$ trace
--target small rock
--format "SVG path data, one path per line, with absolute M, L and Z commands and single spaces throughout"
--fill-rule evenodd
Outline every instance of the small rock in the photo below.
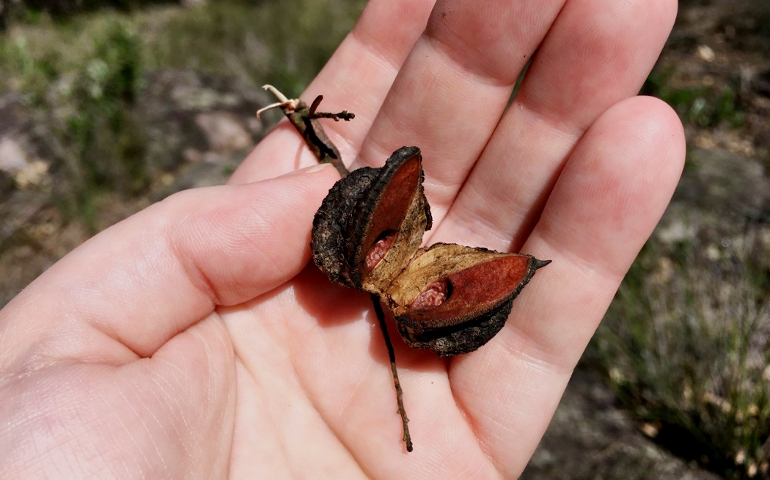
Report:
M 707 62 L 711 63 L 716 59 L 716 55 L 714 51 L 709 46 L 705 45 L 701 45 L 697 47 L 698 55 L 701 59 Z
M 11 138 L 4 138 L 0 140 L 0 170 L 12 176 L 18 171 L 26 167 L 28 163 L 27 155 L 17 141 Z
M 654 234 L 659 241 L 665 245 L 671 245 L 684 242 L 691 242 L 695 237 L 697 233 L 697 228 L 679 215 L 671 215 L 666 217 L 656 229 Z M 670 205 L 669 211 L 675 208 Z
M 48 179 L 48 174 L 49 164 L 41 160 L 37 160 L 30 163 L 24 168 L 18 171 L 14 176 L 15 182 L 19 188 L 23 189 L 34 186 L 38 186 L 47 183 Z
M 711 135 L 705 134 L 701 134 L 695 137 L 694 144 L 699 148 L 708 150 L 712 149 L 716 147 L 716 143 Z
M 7 137 L 0 140 L 0 171 L 7 177 L 13 178 L 16 185 L 20 188 L 24 189 L 33 186 L 37 186 L 46 183 L 48 179 L 48 174 L 49 164 L 43 161 L 32 159 L 25 151 L 20 142 L 12 138 Z
M 204 133 L 211 150 L 217 153 L 228 154 L 249 149 L 254 143 L 254 141 L 249 133 L 245 129 L 241 120 L 231 113 L 219 112 L 208 112 L 195 115 L 195 123 Z
M 193 148 L 187 148 L 183 151 L 182 155 L 185 161 L 189 163 L 195 163 L 199 162 L 203 160 L 203 154 L 200 150 Z
M 641 429 L 642 433 L 651 438 L 655 438 L 659 434 L 659 430 L 660 430 L 659 426 L 648 422 L 642 423 Z

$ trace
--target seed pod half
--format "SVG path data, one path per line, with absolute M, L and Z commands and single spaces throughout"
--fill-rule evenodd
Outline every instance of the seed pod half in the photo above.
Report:
M 473 351 L 488 342 L 504 326 L 512 307 L 512 302 L 533 276 L 537 269 L 547 265 L 551 261 L 541 261 L 530 255 L 493 252 L 486 249 L 439 243 L 418 252 L 388 289 L 386 299 L 388 306 L 394 315 L 401 335 L 407 344 L 414 348 L 423 348 L 433 350 L 440 356 L 456 355 Z
M 391 156 L 382 168 L 365 167 L 355 170 L 334 185 L 315 215 L 311 243 L 311 248 L 316 265 L 334 282 L 351 288 L 379 294 L 404 267 L 421 243 L 424 232 L 431 228 L 432 222 L 429 207 L 422 188 L 423 175 L 420 152 L 417 147 L 402 147 Z
M 335 184 L 315 216 L 311 245 L 315 263 L 335 283 L 378 295 L 394 314 L 401 335 L 409 346 L 433 350 L 441 356 L 472 352 L 490 340 L 504 325 L 514 299 L 539 268 L 548 264 L 529 255 L 504 253 L 452 244 L 437 244 L 427 249 L 419 249 L 424 232 L 431 227 L 430 209 L 423 191 L 423 174 L 419 149 L 415 147 L 402 147 L 393 154 L 382 168 L 360 168 Z

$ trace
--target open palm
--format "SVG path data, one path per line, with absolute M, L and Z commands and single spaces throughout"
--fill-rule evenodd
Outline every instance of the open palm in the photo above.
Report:
M 505 328 L 479 351 L 446 360 L 407 347 L 392 331 L 415 451 L 405 453 L 386 351 L 367 295 L 332 285 L 312 264 L 308 266 L 311 217 L 338 176 L 334 168 L 317 166 L 297 133 L 284 121 L 256 147 L 226 186 L 182 192 L 118 224 L 80 246 L 18 295 L 0 314 L 0 478 L 66 477 L 87 478 L 515 478 L 523 469 L 547 426 L 573 369 L 633 259 L 659 219 L 673 191 L 684 161 L 683 133 L 678 118 L 663 102 L 635 95 L 655 61 L 674 21 L 675 0 L 447 1 L 371 0 L 357 25 L 306 92 L 305 101 L 324 94 L 323 110 L 356 112 L 355 121 L 324 124 L 327 132 L 351 167 L 380 166 L 401 145 L 419 145 L 423 155 L 426 193 L 435 222 L 426 242 L 444 241 L 505 251 L 522 251 L 550 261 L 517 299 Z M 518 74 L 531 59 L 529 70 L 513 103 L 508 103 Z

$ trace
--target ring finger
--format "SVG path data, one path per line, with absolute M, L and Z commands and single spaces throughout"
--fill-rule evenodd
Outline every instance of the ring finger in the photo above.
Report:
M 437 1 L 432 12 L 424 35 L 417 41 L 386 98 L 362 146 L 355 166 L 380 166 L 395 149 L 403 145 L 418 145 L 422 150 L 426 175 L 425 186 L 434 217 L 440 221 L 487 143 L 505 108 L 519 74 L 562 8 L 563 0 L 528 2 L 524 1 L 492 0 L 480 4 L 459 0 Z

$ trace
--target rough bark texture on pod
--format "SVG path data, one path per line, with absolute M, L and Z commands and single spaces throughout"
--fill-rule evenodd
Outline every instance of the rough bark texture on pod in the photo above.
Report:
M 383 228 L 382 224 L 394 219 L 395 229 L 400 228 L 407 233 L 398 236 L 393 246 L 400 249 L 404 242 L 417 237 L 417 247 L 425 230 L 430 229 L 432 224 L 429 207 L 422 188 L 421 156 L 418 147 L 402 147 L 391 156 L 382 168 L 365 167 L 356 170 L 340 180 L 333 186 L 314 217 L 311 245 L 314 262 L 333 282 L 352 288 L 362 290 L 364 277 L 370 272 L 365 272 L 366 255 L 378 238 L 371 238 L 376 228 Z M 398 171 L 409 161 L 418 165 L 417 180 L 411 179 L 415 189 L 410 192 L 406 209 L 403 201 L 394 207 L 391 197 L 401 192 L 386 191 Z M 418 218 L 416 223 L 403 222 L 408 207 L 418 210 L 413 216 Z M 393 215 L 400 212 L 404 215 Z M 405 200 L 401 197 L 395 200 Z

